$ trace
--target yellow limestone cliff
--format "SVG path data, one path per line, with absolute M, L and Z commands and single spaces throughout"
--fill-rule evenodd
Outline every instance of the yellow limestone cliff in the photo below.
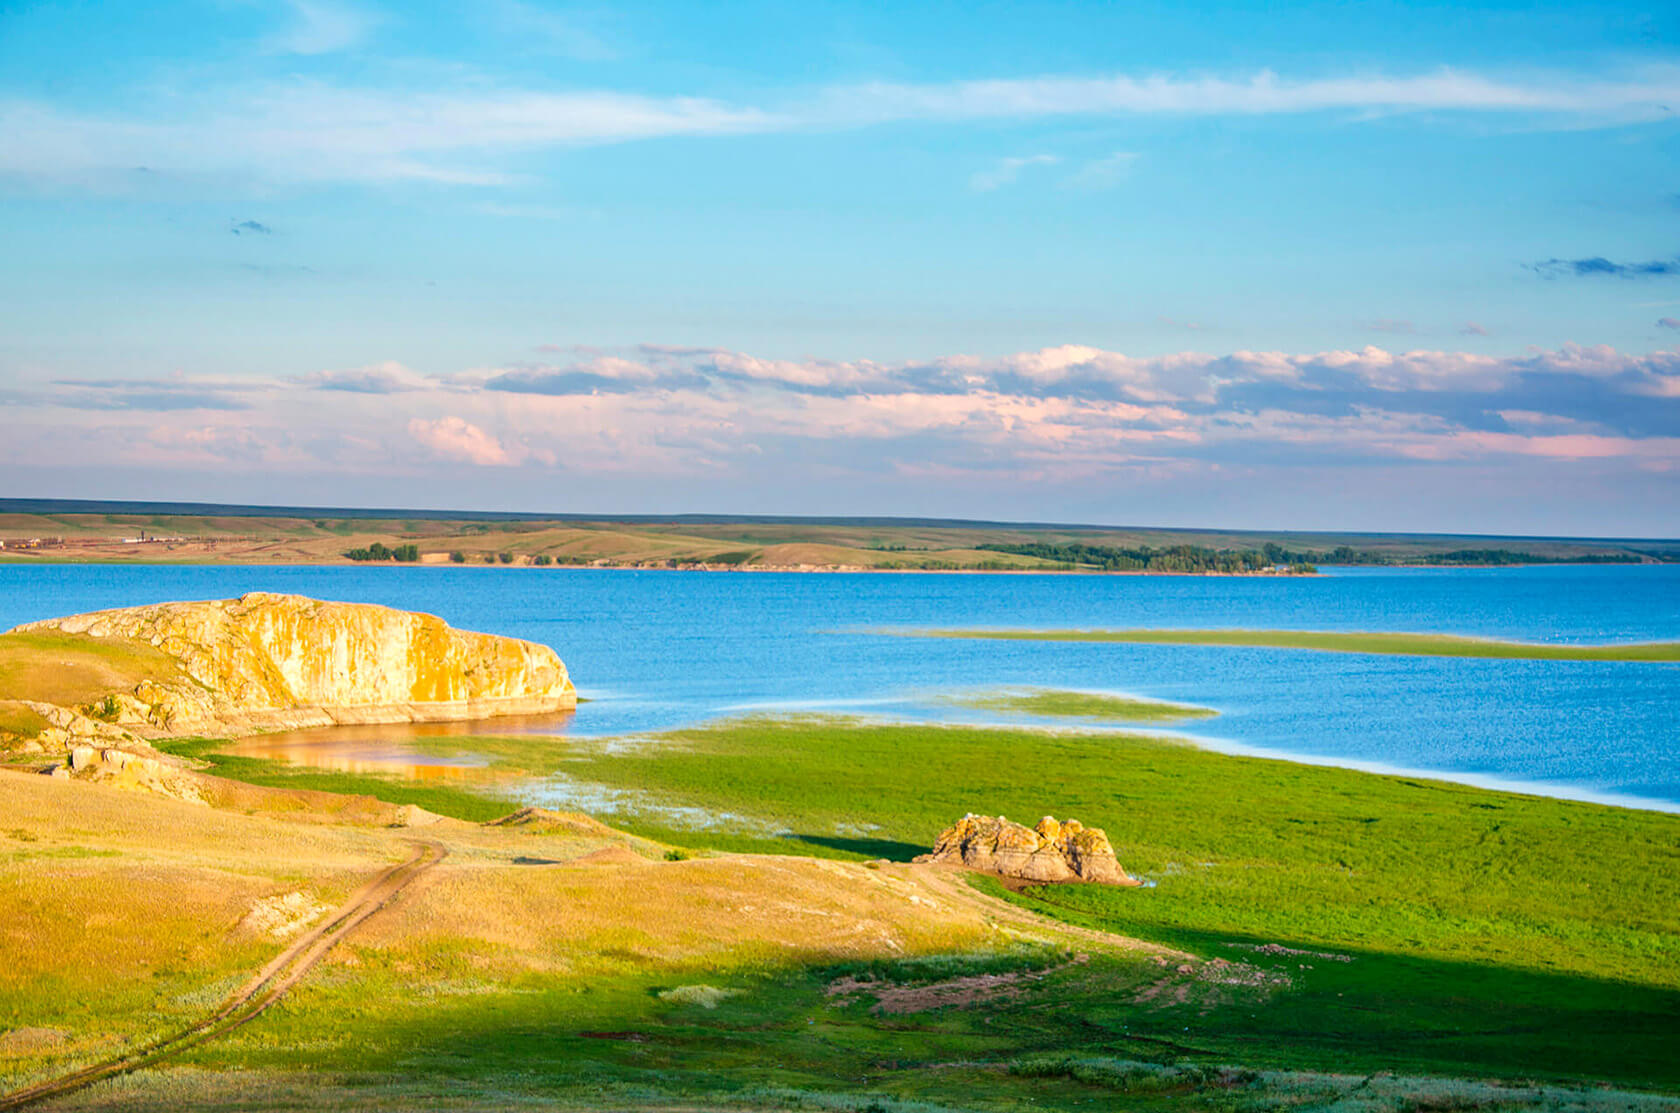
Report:
M 320 601 L 296 595 L 250 593 L 233 600 L 166 603 L 98 612 L 25 624 L 13 633 L 47 632 L 148 645 L 174 661 L 177 666 L 169 675 L 147 674 L 125 690 L 113 692 L 112 720 L 141 734 L 236 733 L 353 723 L 456 720 L 515 714 L 539 714 L 575 708 L 576 695 L 564 664 L 549 647 L 513 638 L 453 629 L 438 617 L 366 604 Z

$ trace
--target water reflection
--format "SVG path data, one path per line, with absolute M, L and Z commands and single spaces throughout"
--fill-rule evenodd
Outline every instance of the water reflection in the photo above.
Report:
M 240 740 L 226 752 L 337 772 L 394 775 L 425 781 L 489 781 L 502 775 L 490 769 L 490 758 L 470 752 L 434 753 L 424 744 L 429 741 L 520 734 L 560 735 L 568 732 L 575 716 L 572 712 L 535 716 L 511 716 L 492 719 L 454 722 L 379 724 L 327 727 L 259 735 Z

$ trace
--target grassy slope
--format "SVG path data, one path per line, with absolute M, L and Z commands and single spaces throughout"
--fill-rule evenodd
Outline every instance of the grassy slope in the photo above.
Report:
M 34 737 L 49 725 L 41 715 L 18 702 L 9 700 L 0 700 L 0 734 L 15 735 L 25 739 Z
M 202 1015 L 276 950 L 274 944 L 235 927 L 256 898 L 303 888 L 325 903 L 337 902 L 404 848 L 368 832 L 237 816 L 132 792 L 15 773 L 0 773 L 0 1004 L 0 1030 L 47 1028 L 57 1035 L 34 1056 L 0 1038 L 0 1092 L 34 1072 L 67 1067 L 109 1052 L 117 1040 L 153 1037 Z
M 1269 630 L 1174 630 L 1152 629 L 1118 630 L 975 630 L 890 631 L 902 635 L 979 639 L 1290 648 L 1336 652 L 1401 655 L 1551 660 L 1680 662 L 1680 642 L 1598 645 L 1545 645 L 1435 634 Z
M 1199 1046 L 1244 1062 L 1364 1069 L 1375 1066 L 1680 1082 L 1680 1064 L 1668 1053 L 1680 1022 L 1680 969 L 1671 954 L 1680 916 L 1680 818 L 1284 762 L 1232 757 L 1140 736 L 1059 736 L 1006 730 L 874 725 L 827 720 L 754 720 L 669 735 L 661 744 L 616 752 L 571 742 L 562 769 L 579 780 L 644 791 L 654 799 L 763 819 L 762 827 L 706 832 L 675 830 L 654 810 L 623 825 L 642 834 L 691 846 L 904 858 L 927 846 L 941 827 L 969 810 L 1031 820 L 1048 811 L 1107 828 L 1128 868 L 1160 883 L 1144 891 L 1050 886 L 1015 898 L 1078 923 L 1165 942 L 1206 955 L 1238 956 L 1228 943 L 1269 943 L 1358 956 L 1352 964 L 1282 956 L 1268 960 L 1297 979 L 1295 990 L 1261 1012 L 1218 1011 L 1210 1022 L 1193 1008 Z M 1088 1006 L 1137 1032 L 1168 1033 L 1180 1019 L 1093 1000 Z M 497 741 L 505 762 L 544 767 L 534 742 Z
M 1048 717 L 1140 723 L 1171 723 L 1215 716 L 1218 712 L 1207 708 L 1098 693 L 1047 689 L 1030 689 L 975 693 L 951 697 L 945 702 L 970 708 Z
M 182 676 L 179 664 L 168 655 L 144 643 L 117 638 L 97 638 L 53 632 L 0 634 L 0 691 L 7 699 L 39 701 L 75 707 L 113 692 L 128 692 L 143 679 L 172 679 Z
M 1136 956 L 1098 954 L 980 1007 L 883 1016 L 827 995 L 833 977 L 862 972 L 905 982 L 1054 965 L 1054 953 L 1005 949 L 937 963 L 893 954 L 874 931 L 852 927 L 860 869 L 831 881 L 794 858 L 645 864 L 637 875 L 513 867 L 511 855 L 549 856 L 546 844 L 518 833 L 471 833 L 438 882 L 402 902 L 279 1010 L 189 1058 L 192 1066 L 242 1072 L 220 1100 L 232 1109 L 268 1087 L 297 1087 L 296 1105 L 397 1103 L 555 1101 L 574 1107 L 687 1099 L 785 1108 L 900 1109 L 911 1100 L 964 1109 L 1092 1108 L 1272 1110 L 1344 1096 L 1372 1069 L 1459 1075 L 1587 1079 L 1680 1088 L 1671 1040 L 1680 1023 L 1680 974 L 1668 956 L 1680 903 L 1680 819 L 1664 816 L 1214 754 L 1146 738 L 864 724 L 827 720 L 760 720 L 677 734 L 647 749 L 611 752 L 548 738 L 458 742 L 498 754 L 504 767 L 551 768 L 557 746 L 568 773 L 702 806 L 785 820 L 806 838 L 663 832 L 689 845 L 909 856 L 963 810 L 1071 814 L 1109 828 L 1127 866 L 1160 881 L 1154 890 L 1048 887 L 1008 898 L 1052 915 L 1259 966 L 1290 985 L 1272 992 L 1213 986 Z M 1430 1098 L 1411 1090 L 1359 1106 L 1375 1110 L 1490 1108 L 1528 1100 L 1442 1083 Z M 112 1091 L 141 1105 L 198 1102 L 225 1075 L 186 1072 Z M 1350 1079 L 1187 1080 L 1164 1063 L 1354 1071 Z M 742 991 L 713 1010 L 661 998 L 671 987 L 705 982 Z M 934 930 L 908 950 L 974 952 L 980 939 Z M 1241 950 L 1226 945 L 1272 943 L 1352 956 L 1352 962 Z M 69 824 L 83 845 L 111 845 L 85 814 Z M 345 787 L 387 795 L 405 787 L 371 778 L 342 778 Z M 218 772 L 285 778 L 271 766 L 231 761 Z M 90 899 L 125 862 L 97 858 Z M 157 805 L 139 798 L 120 815 L 138 826 Z M 948 917 L 953 898 L 941 893 L 916 916 Z M 170 830 L 171 854 L 196 853 Z M 120 907 L 103 931 L 127 932 Z M 868 838 L 835 833 L 873 822 Z

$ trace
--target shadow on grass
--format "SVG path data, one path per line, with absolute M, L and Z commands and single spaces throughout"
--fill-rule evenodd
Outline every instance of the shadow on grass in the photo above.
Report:
M 316 1069 L 399 1071 L 415 1085 L 497 1086 L 513 1080 L 541 1095 L 620 1093 L 716 1100 L 755 1096 L 755 1087 L 847 1088 L 955 1107 L 997 1111 L 1086 1109 L 1103 1088 L 1009 1072 L 1008 1064 L 1049 1056 L 1362 1074 L 1383 1070 L 1412 1075 L 1672 1088 L 1680 1084 L 1680 1064 L 1671 1053 L 1680 993 L 1593 979 L 1356 951 L 1346 964 L 1297 953 L 1273 955 L 1225 945 L 1261 941 L 1212 935 L 1177 940 L 1207 957 L 1224 957 L 1289 975 L 1290 985 L 1267 992 L 1246 991 L 1136 959 L 1097 956 L 1018 995 L 900 1015 L 876 1015 L 865 1002 L 835 1002 L 830 963 L 707 970 L 706 983 L 740 991 L 712 1007 L 661 998 L 673 976 L 631 972 L 593 982 L 587 994 L 567 984 L 413 1005 L 408 988 L 391 982 L 320 987 L 307 1001 L 265 1021 L 271 1050 L 209 1047 L 193 1054 L 204 1065 L 297 1066 L 293 1045 L 326 1030 L 339 1033 L 337 1046 L 308 1053 Z M 1142 1107 L 1163 1113 L 1207 1109 L 1209 1093 L 1193 1087 Z M 903 970 L 907 981 L 940 979 L 914 959 Z M 1187 993 L 1147 992 L 1161 982 L 1190 987 Z
M 873 858 L 887 859 L 896 862 L 909 862 L 916 856 L 928 852 L 928 847 L 900 841 L 884 839 L 850 838 L 809 834 L 791 834 L 784 837 L 791 841 Z
M 1680 1087 L 1680 1060 L 1671 1053 L 1676 1033 L 1680 1033 L 1680 991 L 1649 985 L 1463 961 L 1446 960 L 1285 938 L 1135 925 L 1066 903 L 1063 887 L 1045 886 L 1007 894 L 1000 885 L 979 883 L 980 890 L 1073 925 L 1148 939 L 1210 958 L 1268 971 L 1279 986 L 1250 1004 L 1240 990 L 1193 991 L 1183 1006 L 1138 1008 L 1134 1003 L 1114 999 L 1086 1011 L 1086 1021 L 1113 1032 L 1191 1040 L 1208 1055 L 1248 1065 L 1360 1070 L 1379 1065 L 1412 1073 L 1442 1073 L 1568 1081 L 1606 1081 L 1635 1086 Z M 1175 980 L 1195 982 L 1201 974 Z

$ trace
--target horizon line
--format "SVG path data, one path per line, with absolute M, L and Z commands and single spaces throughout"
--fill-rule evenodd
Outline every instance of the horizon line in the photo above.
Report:
M 160 500 L 105 500 L 62 498 L 0 498 L 0 513 L 37 514 L 135 514 L 277 518 L 317 518 L 385 520 L 408 518 L 435 521 L 534 521 L 784 525 L 952 528 L 991 528 L 1011 530 L 1062 530 L 1183 534 L 1282 535 L 1325 538 L 1348 537 L 1435 540 L 1452 539 L 1539 542 L 1630 543 L 1680 546 L 1680 538 L 1399 531 L 1226 528 L 1215 526 L 1161 526 L 950 518 L 903 515 L 796 515 L 687 512 L 629 514 L 529 511 L 483 511 L 427 508 L 314 506 L 222 503 Z

